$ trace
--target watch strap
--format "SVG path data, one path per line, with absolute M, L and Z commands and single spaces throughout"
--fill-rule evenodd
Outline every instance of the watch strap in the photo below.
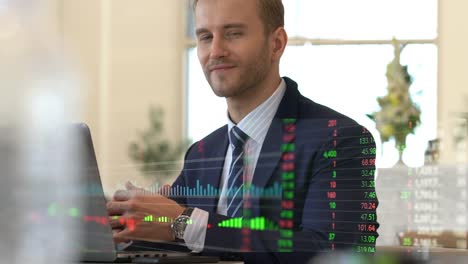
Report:
M 182 212 L 181 217 L 182 215 L 190 217 L 194 209 L 195 208 L 189 207 L 188 207 Z

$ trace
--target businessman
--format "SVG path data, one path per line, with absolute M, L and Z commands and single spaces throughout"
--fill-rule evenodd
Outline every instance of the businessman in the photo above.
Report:
M 194 4 L 198 58 L 211 88 L 217 96 L 227 98 L 227 124 L 192 145 L 186 153 L 182 172 L 165 195 L 151 194 L 128 186 L 128 190 L 116 192 L 113 201 L 108 203 L 109 215 L 120 215 L 122 220 L 111 222 L 115 232 L 114 239 L 118 242 L 137 241 L 170 242 L 177 241 L 183 243 L 191 250 L 204 253 L 231 252 L 246 262 L 304 263 L 318 252 L 351 249 L 357 252 L 372 252 L 377 236 L 376 208 L 378 203 L 374 187 L 375 157 L 375 145 L 368 131 L 346 116 L 300 95 L 298 84 L 289 78 L 280 76 L 279 63 L 287 44 L 287 34 L 284 28 L 284 10 L 281 0 L 197 0 Z M 166 218 L 172 221 L 144 221 L 147 215 Z M 320 87 L 304 87 L 308 89 L 320 89 Z

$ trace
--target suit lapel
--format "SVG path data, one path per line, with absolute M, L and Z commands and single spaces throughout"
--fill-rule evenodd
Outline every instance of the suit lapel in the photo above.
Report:
M 272 175 L 279 161 L 281 156 L 282 132 L 282 124 L 280 119 L 275 118 L 272 122 L 269 129 L 263 144 L 261 150 L 257 163 L 252 181 L 252 185 L 260 190 L 265 187 L 265 186 Z
M 297 89 L 297 84 L 289 78 L 284 77 L 286 84 L 286 91 L 268 131 L 260 152 L 252 181 L 252 185 L 260 190 L 264 188 L 273 175 L 281 158 L 282 152 L 283 136 L 283 119 L 288 118 L 297 118 L 297 106 L 299 93 Z M 254 211 L 259 208 L 258 204 L 253 206 Z

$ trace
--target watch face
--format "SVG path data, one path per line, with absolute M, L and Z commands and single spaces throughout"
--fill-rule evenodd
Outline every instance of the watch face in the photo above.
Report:
M 173 223 L 173 232 L 176 238 L 181 239 L 183 239 L 184 233 L 185 230 L 187 226 L 187 223 L 190 219 L 190 217 L 186 216 L 180 216 L 176 218 Z

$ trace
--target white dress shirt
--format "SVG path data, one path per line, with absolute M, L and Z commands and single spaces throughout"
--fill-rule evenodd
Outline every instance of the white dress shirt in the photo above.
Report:
M 286 85 L 284 80 L 282 79 L 276 91 L 265 101 L 241 120 L 237 125 L 249 138 L 244 146 L 244 182 L 250 185 L 255 170 L 260 152 L 265 138 L 272 121 L 286 90 Z M 188 225 L 184 234 L 184 240 L 188 248 L 195 252 L 199 252 L 203 250 L 205 241 L 209 213 L 196 207 L 191 214 L 192 224 Z M 228 190 L 227 184 L 229 175 L 229 170 L 232 160 L 233 145 L 230 145 L 227 150 L 220 184 L 222 187 L 220 197 L 217 208 L 217 213 L 223 215 L 227 215 L 227 200 L 226 193 Z M 234 125 L 228 114 L 228 134 Z

